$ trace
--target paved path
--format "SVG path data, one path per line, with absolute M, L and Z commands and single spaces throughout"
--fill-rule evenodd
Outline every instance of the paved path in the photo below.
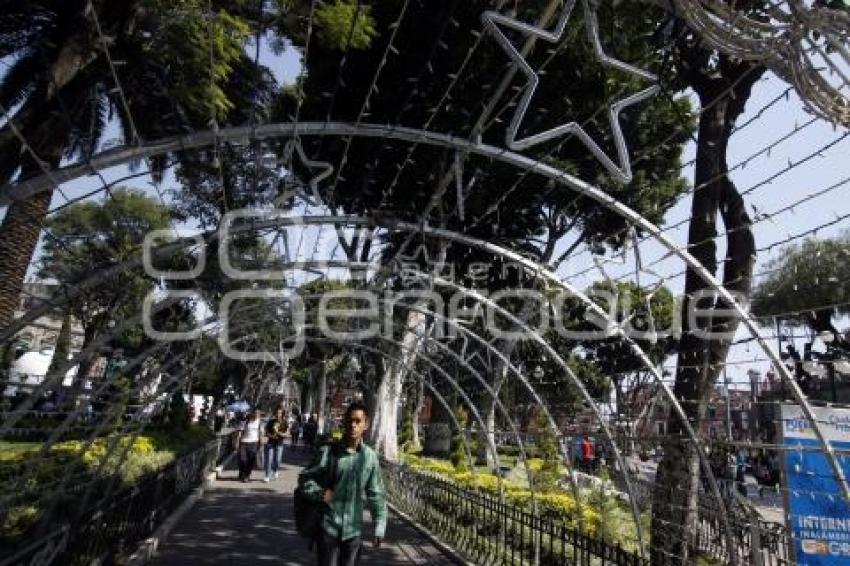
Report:
M 249 483 L 242 483 L 236 480 L 236 469 L 229 469 L 207 490 L 202 498 L 185 514 L 160 546 L 151 564 L 159 566 L 210 564 L 242 564 L 315 565 L 315 555 L 307 550 L 307 542 L 295 532 L 292 505 L 292 494 L 299 470 L 306 464 L 306 456 L 286 452 L 284 458 L 284 468 L 279 479 L 264 484 L 262 472 L 255 471 Z M 415 529 L 391 513 L 386 538 L 380 549 L 374 549 L 370 542 L 364 546 L 361 565 L 396 565 L 425 564 L 436 566 L 446 566 L 453 563 Z M 364 518 L 364 534 L 371 533 L 371 525 Z

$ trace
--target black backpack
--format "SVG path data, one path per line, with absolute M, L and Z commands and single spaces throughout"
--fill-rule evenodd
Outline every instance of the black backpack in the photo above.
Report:
M 297 532 L 302 536 L 312 540 L 316 539 L 321 532 L 321 526 L 325 505 L 323 501 L 316 501 L 308 497 L 299 485 L 294 492 L 294 508 L 295 524 Z M 335 485 L 337 473 L 337 467 L 338 459 L 334 453 L 333 446 L 329 450 L 329 458 L 331 458 L 331 469 L 328 480 L 322 487 L 325 489 L 331 489 Z

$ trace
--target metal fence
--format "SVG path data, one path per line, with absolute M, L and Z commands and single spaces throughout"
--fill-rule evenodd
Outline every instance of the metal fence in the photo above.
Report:
M 788 531 L 784 525 L 750 517 L 740 510 L 735 509 L 727 513 L 727 520 L 730 526 L 735 544 L 734 550 L 738 563 L 749 564 L 757 566 L 789 566 L 795 563 L 790 555 L 791 541 Z M 697 553 L 725 563 L 730 562 L 730 555 L 724 533 L 724 524 L 719 516 L 719 512 L 714 506 L 703 503 L 700 507 L 699 517 L 694 542 Z
M 79 515 L 86 519 L 78 523 L 60 525 L 51 533 L 17 552 L 14 556 L 0 561 L 0 566 L 24 564 L 33 565 L 64 564 L 119 564 L 134 550 L 137 543 L 150 535 L 188 495 L 190 490 L 200 484 L 205 474 L 212 469 L 229 448 L 229 438 L 220 436 L 203 447 L 176 460 L 161 470 L 146 477 L 134 486 L 123 491 Z
M 496 498 L 480 492 L 465 489 L 444 479 L 412 470 L 404 466 L 385 464 L 385 479 L 388 498 L 400 510 L 451 544 L 470 560 L 480 564 L 524 564 L 561 565 L 565 564 L 645 566 L 650 563 L 638 555 L 606 541 L 585 535 L 554 520 L 534 515 L 523 508 L 501 502 Z

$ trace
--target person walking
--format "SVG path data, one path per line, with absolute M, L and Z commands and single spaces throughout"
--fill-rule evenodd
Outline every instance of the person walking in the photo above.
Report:
M 239 459 L 239 480 L 246 484 L 255 466 L 261 442 L 261 423 L 259 411 L 253 409 L 241 426 L 238 433 Z
M 302 419 L 301 415 L 297 415 L 293 423 L 292 427 L 290 431 L 291 439 L 291 447 L 293 452 L 297 451 L 297 448 L 302 430 Z
M 267 421 L 265 428 L 265 436 L 266 440 L 264 456 L 265 482 L 269 482 L 272 478 L 277 479 L 279 476 L 279 472 L 282 455 L 283 445 L 287 424 L 282 409 L 278 409 L 273 417 Z
M 593 471 L 595 451 L 593 442 L 587 434 L 584 434 L 581 444 L 581 449 L 583 469 L 586 474 L 591 474 Z
M 387 510 L 383 482 L 378 458 L 374 450 L 363 442 L 363 436 L 369 425 L 369 413 L 365 404 L 356 400 L 346 408 L 344 419 L 344 436 L 340 442 L 324 445 L 317 451 L 311 464 L 300 473 L 298 480 L 299 486 L 310 499 L 324 503 L 320 532 L 316 538 L 318 566 L 355 566 L 359 563 L 362 546 L 362 521 L 364 497 L 369 506 L 374 526 L 373 547 L 380 548 L 385 533 L 387 518 Z
M 308 451 L 312 453 L 315 447 L 315 444 L 318 432 L 318 424 L 316 419 L 311 415 L 304 426 L 303 435 L 303 440 Z

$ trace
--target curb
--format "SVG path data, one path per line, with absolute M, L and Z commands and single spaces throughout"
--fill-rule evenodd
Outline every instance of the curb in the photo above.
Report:
M 230 457 L 222 464 L 206 475 L 201 485 L 193 490 L 190 494 L 163 522 L 148 538 L 140 542 L 136 550 L 126 561 L 126 566 L 141 566 L 148 563 L 154 556 L 158 547 L 167 537 L 185 513 L 190 510 L 203 495 L 205 490 L 217 479 L 219 473 Z
M 453 563 L 459 566 L 475 566 L 475 564 L 467 561 L 454 549 L 436 537 L 432 532 L 422 525 L 414 520 L 388 501 L 387 503 L 388 508 L 421 534 Z

